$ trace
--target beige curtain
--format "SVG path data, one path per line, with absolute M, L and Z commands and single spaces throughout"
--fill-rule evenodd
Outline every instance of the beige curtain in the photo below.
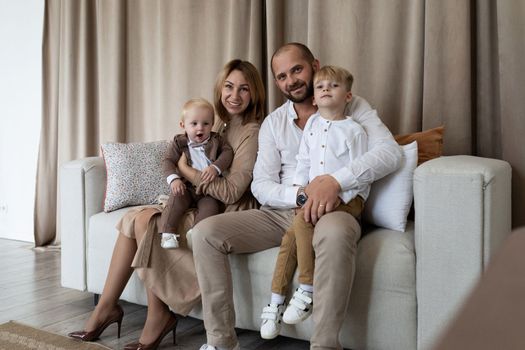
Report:
M 262 70 L 263 2 L 258 0 L 248 1 L 206 1 L 184 0 L 171 1 L 149 0 L 111 0 L 91 1 L 47 0 L 46 5 L 43 55 L 44 65 L 44 99 L 43 124 L 38 166 L 35 212 L 35 242 L 37 246 L 60 241 L 60 235 L 56 233 L 58 170 L 61 164 L 72 159 L 99 154 L 99 144 L 106 142 L 151 141 L 170 138 L 178 129 L 179 115 L 183 102 L 199 95 L 212 101 L 215 76 L 228 60 L 238 57 L 249 60 Z
M 56 232 L 57 170 L 67 160 L 99 154 L 99 144 L 110 141 L 126 142 L 165 139 L 178 131 L 178 118 L 182 102 L 198 95 L 211 100 L 215 76 L 226 61 L 237 57 L 252 61 L 262 73 L 268 89 L 268 107 L 270 111 L 283 101 L 274 85 L 268 62 L 274 50 L 285 42 L 299 41 L 308 45 L 323 64 L 338 64 L 350 69 L 355 76 L 354 92 L 366 98 L 379 112 L 384 121 L 394 133 L 407 133 L 445 124 L 445 154 L 468 154 L 505 159 L 513 166 L 513 194 L 514 226 L 525 224 L 525 218 L 518 215 L 525 203 L 525 148 L 518 143 L 525 130 L 523 119 L 525 106 L 519 88 L 525 84 L 524 42 L 525 6 L 522 1 L 418 0 L 165 0 L 85 0 L 79 1 L 47 0 L 43 48 L 44 80 L 43 126 L 38 167 L 35 224 L 36 246 L 60 240 Z

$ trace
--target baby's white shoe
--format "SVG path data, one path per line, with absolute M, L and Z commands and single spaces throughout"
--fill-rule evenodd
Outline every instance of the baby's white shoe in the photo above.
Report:
M 272 339 L 276 337 L 280 334 L 282 323 L 282 319 L 283 313 L 285 306 L 284 304 L 276 304 L 272 303 L 267 305 L 269 306 L 263 308 L 263 311 L 261 316 L 262 322 L 260 330 L 261 337 L 264 339 Z
M 177 238 L 180 236 L 178 234 L 168 233 L 162 233 L 161 242 L 161 247 L 165 249 L 174 249 L 179 247 L 179 242 Z

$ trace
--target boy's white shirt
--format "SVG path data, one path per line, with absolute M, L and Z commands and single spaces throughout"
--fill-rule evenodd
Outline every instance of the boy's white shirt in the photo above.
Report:
M 368 144 L 367 136 L 363 128 L 350 117 L 345 119 L 332 121 L 324 118 L 318 112 L 309 118 L 304 128 L 297 158 L 297 166 L 293 183 L 294 184 L 305 186 L 317 176 L 327 174 L 332 174 L 339 170 L 344 165 L 348 165 L 364 154 L 367 150 Z M 370 190 L 370 184 L 361 184 L 356 188 L 352 188 L 341 192 L 340 196 L 344 203 L 348 203 L 352 199 L 359 195 L 366 200 Z
M 292 185 L 297 165 L 296 157 L 298 153 L 303 131 L 293 122 L 297 117 L 292 101 L 287 101 L 273 112 L 264 120 L 259 133 L 259 149 L 254 169 L 254 177 L 251 187 L 253 193 L 257 200 L 263 205 L 279 208 L 296 208 L 296 196 L 298 187 Z M 368 185 L 397 169 L 401 163 L 401 150 L 388 129 L 380 120 L 377 114 L 363 98 L 354 95 L 344 113 L 350 116 L 363 127 L 368 137 L 368 152 L 350 164 L 342 164 L 340 169 L 331 174 L 339 183 L 343 191 Z

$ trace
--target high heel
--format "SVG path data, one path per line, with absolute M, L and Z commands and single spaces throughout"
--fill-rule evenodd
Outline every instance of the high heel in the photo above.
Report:
M 139 342 L 127 344 L 125 345 L 124 350 L 152 350 L 157 349 L 160 344 L 166 335 L 171 332 L 173 333 L 173 344 L 176 345 L 176 330 L 178 319 L 174 313 L 170 311 L 170 317 L 168 320 L 159 336 L 153 342 L 149 344 L 143 344 Z
M 75 331 L 68 334 L 69 337 L 80 340 L 85 341 L 92 341 L 99 338 L 105 329 L 110 325 L 116 322 L 118 326 L 118 338 L 120 338 L 121 330 L 121 326 L 123 318 L 124 313 L 122 307 L 117 304 L 108 317 L 103 323 L 93 330 L 88 332 L 86 331 Z

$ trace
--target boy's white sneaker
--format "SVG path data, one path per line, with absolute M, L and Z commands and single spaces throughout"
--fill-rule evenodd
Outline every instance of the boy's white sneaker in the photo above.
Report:
M 177 238 L 180 236 L 178 234 L 168 233 L 162 233 L 161 242 L 161 247 L 165 249 L 174 249 L 179 247 L 179 243 Z
M 292 298 L 289 303 L 283 315 L 283 321 L 288 324 L 296 324 L 307 319 L 311 315 L 313 307 L 313 293 L 304 290 L 299 287 L 294 293 Z
M 262 322 L 260 330 L 261 337 L 264 339 L 272 339 L 278 336 L 280 333 L 282 322 L 283 313 L 285 306 L 284 304 L 276 304 L 272 303 L 265 307 L 264 306 L 261 316 Z
M 223 350 L 223 348 L 219 348 L 211 345 L 205 344 L 201 346 L 199 350 Z M 238 342 L 231 350 L 240 350 L 240 346 Z

